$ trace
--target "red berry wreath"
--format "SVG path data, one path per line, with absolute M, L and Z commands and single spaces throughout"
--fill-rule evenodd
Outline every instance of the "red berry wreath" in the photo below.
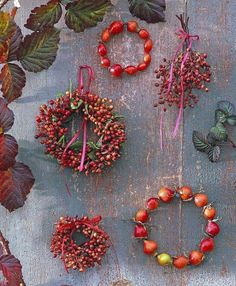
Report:
M 66 270 L 68 273 L 68 269 L 78 270 L 83 273 L 87 268 L 93 267 L 97 264 L 101 264 L 102 259 L 110 245 L 109 239 L 110 241 L 109 235 L 105 232 L 99 227 L 99 223 L 101 220 L 100 216 L 90 219 L 87 217 L 77 218 L 79 217 L 65 217 L 61 217 L 59 222 L 56 225 L 56 230 L 52 238 L 51 247 L 51 251 L 54 255 L 54 257 L 60 257 L 64 264 Z M 74 237 L 75 234 L 78 234 L 82 236 L 87 239 L 84 243 L 78 245 Z
M 214 219 L 216 215 L 216 211 L 212 204 L 208 204 L 208 196 L 202 193 L 193 194 L 191 187 L 187 186 L 183 186 L 175 191 L 169 188 L 164 187 L 160 189 L 157 197 L 153 197 L 147 200 L 145 209 L 141 209 L 137 211 L 134 219 L 135 223 L 134 233 L 134 237 L 143 240 L 143 249 L 144 253 L 148 255 L 152 255 L 156 258 L 159 265 L 164 266 L 173 265 L 180 270 L 188 265 L 198 265 L 204 260 L 206 252 L 211 252 L 214 248 L 214 238 L 220 231 L 220 226 L 215 222 L 219 219 Z M 205 227 L 205 231 L 206 237 L 202 239 L 199 245 L 199 249 L 190 251 L 188 258 L 186 255 L 172 256 L 167 253 L 158 253 L 158 244 L 154 240 L 150 240 L 149 237 L 148 225 L 146 223 L 149 221 L 150 213 L 158 208 L 160 202 L 169 203 L 175 196 L 178 197 L 184 201 L 194 200 L 195 205 L 199 208 L 202 208 L 203 217 L 208 220 L 208 221 Z
M 112 166 L 113 162 L 117 160 L 120 156 L 120 151 L 122 146 L 126 139 L 125 130 L 125 124 L 120 121 L 122 117 L 114 113 L 111 99 L 103 98 L 93 94 L 89 90 L 91 82 L 93 76 L 93 72 L 91 68 L 87 66 L 81 66 L 79 73 L 79 88 L 72 92 L 67 92 L 62 96 L 54 100 L 50 100 L 48 105 L 45 104 L 40 107 L 40 114 L 36 117 L 37 133 L 36 138 L 42 137 L 41 144 L 45 145 L 46 153 L 56 158 L 61 166 L 73 168 L 76 171 L 85 171 L 86 176 L 90 173 L 102 173 L 104 166 Z M 82 127 L 70 139 L 68 124 L 82 115 Z M 96 142 L 87 140 L 87 126 L 89 122 L 94 127 L 93 131 L 99 138 Z M 86 92 L 83 91 L 83 80 L 82 69 L 88 69 L 90 77 L 88 91 Z M 83 129 L 83 142 L 77 139 Z

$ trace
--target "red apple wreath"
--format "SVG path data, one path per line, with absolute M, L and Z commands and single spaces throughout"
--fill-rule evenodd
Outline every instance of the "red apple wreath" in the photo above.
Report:
M 90 92 L 90 87 L 93 76 L 93 70 L 88 66 L 81 66 L 79 70 L 79 87 L 72 92 L 67 91 L 64 95 L 56 99 L 50 100 L 49 104 L 45 104 L 40 107 L 40 114 L 36 117 L 37 129 L 37 133 L 36 138 L 41 138 L 41 142 L 45 147 L 45 152 L 50 155 L 56 158 L 59 164 L 63 166 L 72 168 L 76 171 L 84 171 L 87 176 L 90 173 L 101 173 L 106 166 L 110 167 L 121 155 L 121 148 L 126 139 L 125 130 L 125 124 L 120 121 L 122 117 L 113 112 L 112 100 L 107 98 L 102 98 Z M 69 123 L 78 118 L 82 119 L 82 125 L 74 135 L 70 138 L 69 134 L 71 130 L 67 127 Z M 83 69 L 87 69 L 89 73 L 89 79 L 88 90 L 84 92 L 83 74 L 82 73 Z M 88 123 L 93 129 L 98 141 L 88 140 L 87 135 Z M 83 141 L 78 140 L 82 132 L 83 136 Z
M 215 219 L 216 214 L 216 210 L 213 205 L 208 203 L 208 198 L 206 194 L 200 193 L 193 194 L 191 186 L 184 186 L 175 190 L 166 187 L 162 187 L 159 191 L 157 197 L 153 197 L 147 200 L 146 207 L 137 211 L 134 220 L 135 224 L 134 233 L 135 238 L 143 240 L 143 250 L 145 254 L 155 257 L 159 265 L 164 266 L 172 265 L 179 269 L 185 268 L 188 265 L 199 265 L 204 259 L 207 252 L 213 251 L 215 243 L 214 242 L 214 237 L 219 234 L 220 228 Z M 149 239 L 149 227 L 147 223 L 149 220 L 151 213 L 157 209 L 160 203 L 169 203 L 175 196 L 185 202 L 188 201 L 193 200 L 195 205 L 199 208 L 201 208 L 203 216 L 207 221 L 205 228 L 205 237 L 201 241 L 197 249 L 190 251 L 189 255 L 174 256 L 167 253 L 158 253 L 158 245 L 156 241 Z

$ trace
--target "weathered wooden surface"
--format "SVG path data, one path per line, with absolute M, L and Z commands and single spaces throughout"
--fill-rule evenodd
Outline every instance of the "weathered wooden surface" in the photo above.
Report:
M 11 250 L 22 262 L 25 281 L 28 286 L 57 286 L 61 285 L 80 286 L 109 286 L 119 280 L 127 280 L 134 286 L 174 285 L 179 286 L 189 285 L 194 286 L 206 285 L 219 286 L 224 284 L 230 286 L 236 285 L 235 275 L 236 255 L 235 228 L 236 203 L 234 183 L 236 170 L 235 165 L 236 152 L 232 150 L 225 152 L 223 160 L 216 164 L 210 164 L 205 155 L 197 153 L 192 145 L 191 136 L 194 129 L 207 131 L 213 122 L 215 105 L 218 100 L 227 99 L 236 104 L 235 94 L 236 74 L 235 66 L 236 4 L 234 0 L 202 0 L 188 1 L 187 6 L 184 0 L 167 0 L 166 23 L 153 25 L 141 24 L 149 29 L 155 44 L 152 63 L 149 69 L 135 77 L 119 79 L 113 79 L 100 66 L 96 51 L 97 41 L 101 30 L 113 20 L 120 17 L 133 18 L 129 15 L 127 1 L 120 0 L 111 14 L 107 16 L 104 22 L 82 34 L 76 34 L 69 30 L 63 29 L 59 53 L 55 63 L 48 71 L 37 74 L 27 73 L 27 84 L 23 96 L 18 102 L 11 104 L 16 116 L 15 124 L 12 132 L 21 145 L 19 159 L 30 165 L 36 177 L 36 184 L 24 207 L 11 214 L 0 207 L 0 227 L 6 238 L 10 240 Z M 54 96 L 57 91 L 64 91 L 70 78 L 76 81 L 76 70 L 79 64 L 89 64 L 94 67 L 96 74 L 96 81 L 93 86 L 93 91 L 102 96 L 114 99 L 115 108 L 126 116 L 128 139 L 123 156 L 114 168 L 101 177 L 74 175 L 67 169 L 66 174 L 73 193 L 72 197 L 68 197 L 63 179 L 57 165 L 44 156 L 43 149 L 34 138 L 35 127 L 34 119 L 40 105 Z M 195 189 L 204 188 L 212 201 L 216 202 L 219 213 L 223 218 L 222 224 L 222 232 L 216 240 L 216 249 L 202 266 L 181 271 L 160 268 L 152 258 L 143 255 L 141 245 L 132 239 L 132 225 L 121 220 L 131 218 L 137 208 L 142 207 L 146 198 L 156 194 L 161 185 L 182 184 L 191 184 Z M 173 33 L 178 26 L 174 15 L 185 11 L 191 18 L 190 29 L 201 36 L 201 40 L 197 45 L 198 49 L 209 53 L 214 72 L 214 80 L 211 85 L 209 94 L 203 95 L 199 104 L 195 109 L 185 113 L 184 124 L 176 140 L 171 140 L 171 133 L 177 112 L 169 112 L 165 119 L 166 132 L 165 137 L 165 151 L 161 153 L 159 147 L 159 111 L 152 107 L 156 97 L 155 78 L 153 71 L 158 65 L 162 57 L 173 54 L 176 38 Z M 106 231 L 111 235 L 114 247 L 109 250 L 102 267 L 98 267 L 82 274 L 76 272 L 66 273 L 60 260 L 53 259 L 49 249 L 53 224 L 60 216 L 65 215 L 103 215 Z M 159 211 L 153 218 L 153 223 L 158 225 L 157 231 L 153 231 L 152 237 L 158 241 L 160 250 L 178 254 L 195 247 L 201 237 L 203 220 L 199 218 L 199 212 L 190 204 L 176 203 L 160 207 Z M 142 57 L 141 45 L 136 37 L 116 37 L 110 46 L 111 56 L 119 62 L 126 63 L 132 62 Z M 31 9 L 37 4 L 46 2 L 25 0 L 16 19 L 22 27 Z

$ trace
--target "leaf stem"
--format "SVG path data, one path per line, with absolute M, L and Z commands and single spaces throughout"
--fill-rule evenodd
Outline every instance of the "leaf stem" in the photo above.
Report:
M 228 141 L 231 143 L 233 148 L 236 148 L 236 143 L 234 143 L 234 141 L 230 138 L 228 136 Z
M 11 0 L 0 0 L 0 9 L 1 9 Z

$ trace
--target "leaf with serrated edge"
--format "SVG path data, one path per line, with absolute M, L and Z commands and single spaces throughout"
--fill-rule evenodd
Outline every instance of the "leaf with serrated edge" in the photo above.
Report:
M 144 20 L 149 23 L 154 23 L 161 22 L 165 21 L 165 15 L 164 13 L 166 6 L 165 0 L 129 0 L 129 5 L 130 3 L 129 9 L 132 15 Z
M 4 171 L 11 167 L 15 164 L 15 158 L 18 153 L 18 145 L 16 140 L 13 136 L 9 135 L 1 134 L 0 137 L 0 171 Z
M 212 127 L 210 130 L 211 135 L 217 140 L 220 141 L 225 141 L 227 138 L 227 131 L 223 124 L 219 122 L 215 125 L 217 126 Z
M 202 134 L 200 132 L 194 131 L 193 132 L 192 139 L 194 146 L 196 149 L 197 150 L 201 152 L 205 152 L 209 149 L 210 145 L 207 142 L 206 138 L 204 138 Z
M 12 37 L 16 30 L 16 25 L 13 19 L 10 14 L 6 12 L 0 11 L 0 45 L 3 44 Z
M 9 104 L 11 102 L 22 95 L 22 90 L 25 85 L 26 81 L 26 79 L 25 72 L 18 65 L 11 63 L 7 64 L 5 64 L 1 71 L 0 78 L 2 82 L 2 86 L 1 90 L 3 94 L 3 95 L 7 100 Z
M 216 146 L 212 147 L 208 150 L 207 155 L 208 153 L 208 157 L 211 162 L 217 162 L 219 160 L 220 156 L 221 150 L 219 146 Z
M 8 107 L 6 103 L 6 100 L 2 98 L 0 98 L 0 134 L 6 132 L 10 130 L 14 123 L 14 113 Z
M 221 101 L 217 103 L 218 110 L 219 109 L 220 109 L 226 113 L 227 115 L 228 116 L 233 115 L 233 114 L 235 110 L 235 108 L 233 104 L 228 101 L 224 101 L 226 100 L 222 101 Z
M 25 27 L 34 31 L 38 31 L 45 27 L 51 27 L 57 23 L 60 19 L 62 15 L 62 9 L 59 0 L 50 0 L 46 5 L 42 5 L 33 9 L 25 25 Z
M 227 115 L 223 110 L 217 109 L 215 112 L 215 122 L 218 123 L 218 122 L 225 123 L 227 119 Z
M 17 28 L 13 36 L 10 41 L 9 46 L 8 62 L 12 61 L 17 60 L 17 56 L 18 50 L 22 41 L 23 37 L 21 30 L 17 25 Z
M 232 115 L 227 118 L 227 123 L 232 126 L 236 126 L 236 115 Z
M 96 26 L 98 22 L 102 21 L 104 16 L 112 5 L 110 1 L 110 0 L 82 0 L 72 3 L 68 4 L 66 7 L 67 11 L 65 17 L 66 24 L 68 28 L 72 29 L 76 32 L 83 32 L 85 29 Z
M 14 166 L 6 171 L 0 172 L 0 203 L 11 212 L 18 208 L 23 206 L 28 195 L 33 185 L 35 180 L 29 167 L 22 163 L 17 162 Z

